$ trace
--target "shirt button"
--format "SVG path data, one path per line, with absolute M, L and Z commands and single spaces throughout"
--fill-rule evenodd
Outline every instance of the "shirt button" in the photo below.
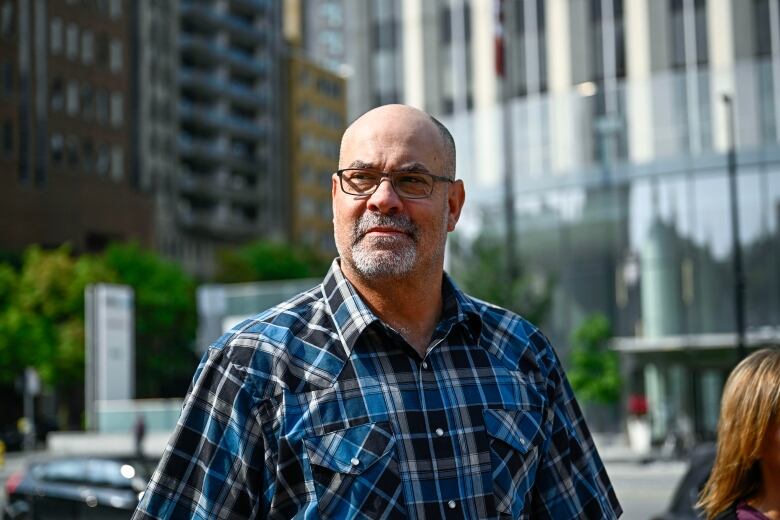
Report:
M 444 430 L 441 428 L 437 428 L 435 431 L 436 435 L 440 437 L 444 436 Z
M 358 466 L 360 463 L 359 459 L 355 458 L 352 458 L 350 462 L 351 462 L 352 466 Z
M 423 363 L 422 361 L 422 368 L 424 369 L 428 369 L 428 363 L 424 361 Z
M 451 509 L 455 509 L 456 507 L 456 502 L 454 500 L 450 500 L 448 503 L 448 507 Z

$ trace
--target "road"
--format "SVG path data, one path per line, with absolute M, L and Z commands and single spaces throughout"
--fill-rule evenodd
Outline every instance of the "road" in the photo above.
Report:
M 623 462 L 607 462 L 606 467 L 624 511 L 624 515 L 620 518 L 627 520 L 649 520 L 652 516 L 665 510 L 670 502 L 673 491 L 686 469 L 686 462 L 681 462 L 660 461 L 647 463 Z
M 623 520 L 649 520 L 653 515 L 662 511 L 667 507 L 674 489 L 685 469 L 686 464 L 682 462 L 652 462 L 648 463 L 624 462 L 611 462 L 607 461 L 606 465 L 609 476 L 612 481 L 624 510 Z M 22 467 L 25 457 L 21 454 L 16 453 L 7 455 L 5 467 L 0 468 L 0 505 L 5 503 L 5 492 L 4 487 L 5 479 L 14 471 Z

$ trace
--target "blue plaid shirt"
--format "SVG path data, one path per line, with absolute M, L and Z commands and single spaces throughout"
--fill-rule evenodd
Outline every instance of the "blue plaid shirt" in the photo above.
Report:
M 493 519 L 516 518 L 617 518 L 622 511 L 558 360 L 547 340 L 537 329 L 517 315 L 472 298 L 459 291 L 445 274 L 443 286 L 444 309 L 424 360 L 396 332 L 379 320 L 359 297 L 335 261 L 322 284 L 236 326 L 211 345 L 198 368 L 175 432 L 133 518 L 270 518 L 277 519 L 454 518 Z

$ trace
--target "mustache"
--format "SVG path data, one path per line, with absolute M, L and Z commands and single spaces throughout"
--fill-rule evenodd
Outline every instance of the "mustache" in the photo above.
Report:
M 356 222 L 353 231 L 353 245 L 360 241 L 367 233 L 371 229 L 377 227 L 385 227 L 400 231 L 410 236 L 414 242 L 417 242 L 418 232 L 418 228 L 411 220 L 409 216 L 401 214 L 395 215 L 388 215 L 376 213 L 370 213 L 366 212 Z

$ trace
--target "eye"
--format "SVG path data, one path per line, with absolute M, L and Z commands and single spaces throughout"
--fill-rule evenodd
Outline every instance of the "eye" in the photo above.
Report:
M 423 174 L 417 173 L 405 173 L 398 176 L 397 182 L 407 184 L 429 184 L 427 176 Z
M 349 179 L 355 181 L 368 181 L 376 179 L 377 175 L 372 172 L 361 170 L 353 170 L 348 173 Z

